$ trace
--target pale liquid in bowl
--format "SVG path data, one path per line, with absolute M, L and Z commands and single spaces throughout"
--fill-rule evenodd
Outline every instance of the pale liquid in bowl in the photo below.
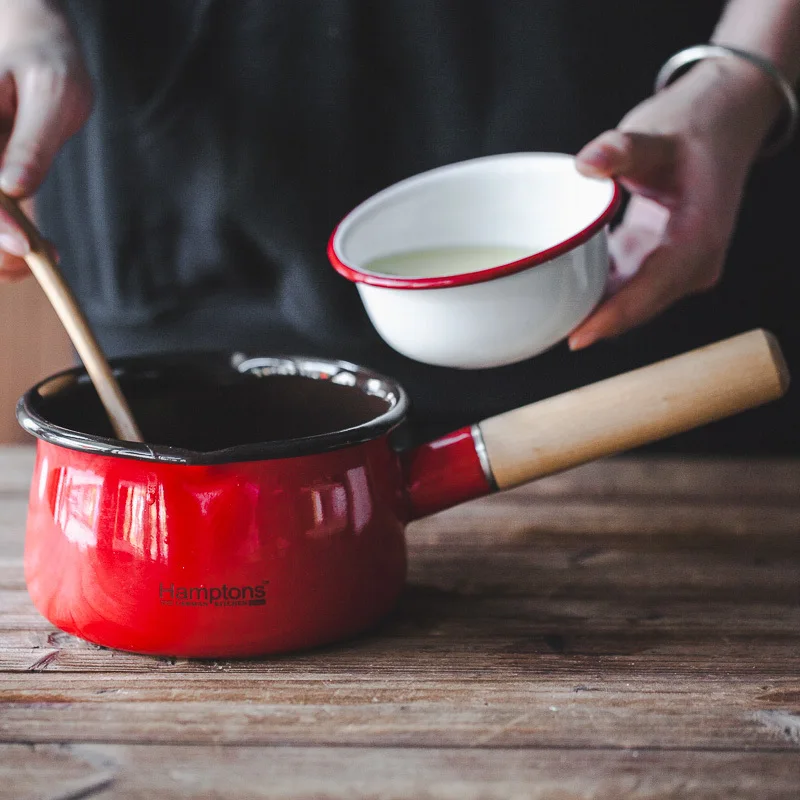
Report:
M 498 246 L 466 246 L 433 248 L 404 252 L 381 257 L 368 262 L 365 268 L 370 272 L 401 277 L 416 277 L 420 278 L 448 276 L 476 272 L 512 262 L 529 256 L 534 252 L 533 248 Z

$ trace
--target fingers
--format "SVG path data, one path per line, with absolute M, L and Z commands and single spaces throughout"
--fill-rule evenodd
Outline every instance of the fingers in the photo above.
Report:
M 14 256 L 23 257 L 29 252 L 30 248 L 27 237 L 17 225 L 4 211 L 0 210 L 0 250 Z
M 23 259 L 5 252 L 0 251 L 0 283 L 12 283 L 24 279 L 30 275 L 29 269 Z
M 611 130 L 602 134 L 584 147 L 576 156 L 576 166 L 581 173 L 589 177 L 616 178 L 633 191 L 643 195 L 661 199 L 676 188 L 678 153 L 677 143 L 672 137 Z
M 656 249 L 662 242 L 670 216 L 669 212 L 661 205 L 640 196 L 633 196 L 625 213 L 624 223 L 609 235 L 609 250 L 615 276 L 624 280 L 630 279 L 638 270 L 648 255 Z
M 27 239 L 15 226 L 15 224 L 0 210 L 0 282 L 14 282 L 30 275 L 29 270 L 23 258 L 29 251 Z
M 2 244 L 3 242 L 4 234 L 0 233 L 0 268 L 0 283 L 16 282 L 31 276 L 31 271 L 23 257 L 8 252 Z M 60 255 L 52 243 L 48 241 L 43 241 L 49 255 L 56 263 L 60 263 Z
M 718 281 L 733 220 L 731 209 L 735 206 L 730 197 L 721 199 L 715 188 L 715 176 L 709 177 L 708 160 L 688 160 L 689 149 L 679 145 L 674 137 L 613 130 L 602 134 L 583 148 L 576 160 L 578 170 L 587 176 L 615 178 L 633 193 L 623 224 L 612 234 L 608 247 L 615 262 L 609 287 L 613 293 L 569 337 L 569 347 L 574 350 L 585 348 L 598 340 L 618 335 L 653 318 L 682 297 L 711 288 Z M 716 209 L 715 216 L 709 217 L 708 210 Z
M 646 321 L 661 312 L 686 292 L 681 282 L 697 268 L 695 253 L 684 245 L 668 244 L 669 237 L 680 225 L 680 211 L 671 214 L 664 205 L 638 193 L 631 198 L 622 224 L 610 235 L 609 244 L 612 266 L 608 290 L 611 295 L 569 336 L 568 343 L 571 350 L 583 349 L 602 339 L 617 335 Z M 627 134 L 616 130 L 604 133 L 588 145 L 578 156 L 578 167 L 585 174 L 619 177 L 625 175 L 630 180 L 644 181 L 674 168 L 675 148 L 668 139 L 637 134 Z
M 10 124 L 4 127 L 2 162 L 0 166 L 0 189 L 12 197 L 20 199 L 31 196 L 42 182 L 58 151 L 65 141 L 80 128 L 90 113 L 92 102 L 91 84 L 81 64 L 67 56 L 46 61 L 31 57 L 20 65 L 10 65 L 2 84 L 8 89 L 3 115 Z M 24 234 L 12 219 L 0 212 L 0 249 L 14 256 L 25 256 L 29 250 L 29 244 Z M 57 47 L 53 48 L 56 55 L 62 51 Z
M 599 308 L 570 335 L 568 343 L 571 350 L 583 349 L 600 340 L 616 336 L 653 318 L 684 296 L 709 289 L 718 281 L 721 271 L 721 258 L 709 257 L 695 249 L 667 242 L 654 249 L 644 260 L 636 274 L 614 295 L 601 304 Z
M 17 108 L 13 126 L 6 146 L 0 173 L 0 189 L 13 197 L 22 197 L 32 194 L 42 181 L 57 152 L 67 136 L 65 125 L 72 111 L 63 104 L 66 92 L 66 76 L 50 69 L 30 68 L 17 73 Z
M 93 100 L 91 82 L 66 18 L 55 3 L 4 3 L 0 0 L 0 5 L 9 7 L 4 16 L 3 40 L 0 44 L 0 189 L 17 200 L 30 197 L 42 182 L 58 151 L 65 141 L 78 131 L 90 114 Z M 24 233 L 8 215 L 0 213 L 0 280 L 28 273 L 21 258 L 29 253 L 29 244 Z
M 568 343 L 571 350 L 583 349 L 602 339 L 618 335 L 648 320 L 670 305 L 673 299 L 671 288 L 670 248 L 661 247 L 652 252 L 642 265 L 637 274 L 614 295 L 608 299 L 569 336 Z
M 25 258 L 31 249 L 27 239 L 4 212 L 0 208 L 0 282 L 17 281 L 30 275 L 30 270 L 26 263 Z M 53 261 L 60 262 L 60 257 L 52 242 L 43 239 L 40 246 L 45 247 Z M 20 200 L 19 204 L 22 210 L 31 218 L 35 216 L 32 200 Z

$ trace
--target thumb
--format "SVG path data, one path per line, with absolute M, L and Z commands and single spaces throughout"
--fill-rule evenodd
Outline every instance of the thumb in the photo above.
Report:
M 677 142 L 668 136 L 610 130 L 602 134 L 585 146 L 576 156 L 576 166 L 581 173 L 589 177 L 617 178 L 632 187 L 644 187 L 661 192 L 671 190 L 676 173 L 677 155 Z
M 13 197 L 23 197 L 32 194 L 42 181 L 65 137 L 60 105 L 63 88 L 61 78 L 49 72 L 31 70 L 17 76 L 17 107 L 13 127 L 6 147 L 0 172 L 0 189 Z

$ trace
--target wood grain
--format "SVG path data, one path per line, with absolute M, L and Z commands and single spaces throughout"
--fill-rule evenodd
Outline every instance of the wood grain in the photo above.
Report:
M 459 680 L 371 681 L 280 681 L 269 678 L 228 676 L 184 678 L 177 687 L 173 676 L 118 678 L 111 683 L 103 675 L 18 675 L 0 683 L 0 742 L 84 742 L 234 744 L 297 746 L 424 747 L 631 748 L 796 751 L 797 742 L 762 715 L 780 711 L 800 720 L 800 715 L 784 709 L 800 705 L 800 681 L 771 679 L 766 689 L 759 681 L 702 680 L 677 686 L 673 678 L 623 680 L 598 676 L 586 684 L 564 685 L 563 676 L 516 681 L 506 680 L 502 672 L 497 678 Z
M 261 800 L 269 798 L 313 798 L 317 800 L 356 800 L 360 798 L 478 800 L 682 800 L 728 800 L 751 797 L 761 800 L 797 800 L 797 755 L 793 753 L 623 750 L 427 749 L 332 748 L 94 745 L 72 746 L 0 747 L 0 797 L 4 800 L 66 800 L 73 797 L 106 800 Z
M 275 797 L 570 798 L 796 798 L 800 786 L 800 461 L 621 459 L 597 463 L 442 513 L 409 529 L 410 583 L 396 612 L 373 632 L 333 647 L 259 660 L 205 662 L 154 658 L 105 650 L 54 630 L 29 604 L 21 572 L 21 545 L 32 452 L 23 448 L 0 453 L 0 798 L 224 798 Z
M 505 489 L 603 457 L 615 454 L 713 422 L 781 397 L 790 384 L 788 370 L 775 338 L 765 331 L 756 330 L 554 397 L 491 418 L 480 423 L 489 463 L 497 485 Z

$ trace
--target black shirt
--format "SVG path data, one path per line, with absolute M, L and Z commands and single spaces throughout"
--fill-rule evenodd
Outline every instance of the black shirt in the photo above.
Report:
M 410 392 L 420 424 L 437 432 L 762 324 L 777 328 L 793 353 L 798 335 L 793 303 L 787 320 L 781 316 L 789 276 L 785 256 L 776 252 L 747 266 L 747 291 L 730 279 L 735 289 L 692 300 L 635 333 L 576 355 L 561 347 L 525 363 L 500 369 L 465 372 L 424 366 L 401 357 L 382 342 L 369 323 L 354 287 L 330 268 L 324 251 L 331 229 L 355 204 L 395 181 L 431 167 L 485 154 L 525 150 L 575 151 L 649 94 L 658 66 L 676 49 L 708 38 L 723 2 L 697 2 L 682 20 L 671 0 L 282 0 L 72 0 L 66 3 L 96 85 L 96 108 L 86 128 L 65 146 L 37 200 L 43 225 L 62 253 L 63 267 L 105 347 L 114 355 L 170 350 L 240 350 L 249 353 L 296 353 L 338 357 L 361 363 L 398 378 Z M 676 440 L 683 448 L 755 448 L 760 431 L 772 432 L 772 450 L 799 446 L 800 432 L 788 443 L 778 430 L 787 413 L 785 404 Z M 752 287 L 765 280 L 774 296 L 762 305 Z M 782 175 L 765 167 L 769 179 L 786 180 L 785 161 Z

